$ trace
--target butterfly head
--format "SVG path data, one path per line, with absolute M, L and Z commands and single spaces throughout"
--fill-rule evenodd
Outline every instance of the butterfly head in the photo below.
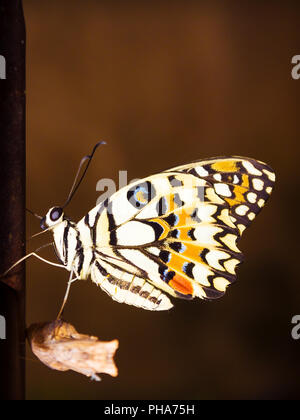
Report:
M 53 207 L 47 212 L 46 216 L 41 219 L 41 229 L 44 230 L 51 228 L 60 223 L 64 220 L 64 213 L 62 208 L 60 207 Z

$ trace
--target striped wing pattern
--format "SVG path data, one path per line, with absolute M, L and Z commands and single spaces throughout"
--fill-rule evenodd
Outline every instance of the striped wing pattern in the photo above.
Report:
M 89 213 L 89 219 L 94 228 L 94 244 L 97 254 L 96 261 L 92 264 L 91 279 L 116 300 L 151 310 L 166 310 L 173 306 L 167 295 L 188 299 L 196 297 L 204 299 L 213 299 L 221 297 L 225 292 L 228 285 L 236 280 L 236 268 L 243 258 L 241 252 L 237 247 L 238 240 L 243 232 L 250 224 L 264 205 L 271 193 L 275 179 L 273 170 L 265 164 L 252 159 L 233 157 L 229 158 L 215 158 L 175 168 L 136 182 L 120 190 L 107 200 Z

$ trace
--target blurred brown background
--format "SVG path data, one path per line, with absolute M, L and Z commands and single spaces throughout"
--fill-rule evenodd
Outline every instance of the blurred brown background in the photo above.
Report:
M 271 164 L 277 175 L 277 185 L 271 200 L 239 244 L 247 259 L 238 272 L 238 281 L 221 300 L 209 303 L 176 301 L 174 310 L 166 313 L 152 313 L 116 303 L 89 281 L 73 285 L 64 317 L 81 332 L 93 334 L 105 340 L 118 338 L 121 344 L 116 358 L 120 376 L 115 379 L 102 374 L 102 383 L 93 383 L 75 373 L 61 373 L 50 370 L 37 361 L 27 360 L 27 398 L 32 399 L 135 399 L 296 398 L 300 396 L 300 342 L 291 339 L 291 317 L 300 313 L 299 248 L 298 244 L 299 166 L 299 114 L 300 82 L 291 78 L 291 57 L 300 53 L 299 8 L 296 2 L 196 2 L 190 1 L 132 2 L 79 0 L 70 2 L 24 0 L 27 29 L 27 111 L 28 207 L 44 215 L 48 208 L 65 200 L 81 157 L 89 152 L 96 141 L 105 139 L 108 145 L 99 149 L 83 185 L 67 210 L 75 222 L 94 206 L 97 198 L 96 183 L 100 178 L 111 178 L 118 182 L 118 170 L 128 170 L 129 178 L 142 177 L 176 165 L 207 157 L 234 154 L 256 158 Z M 28 265 L 27 323 L 53 319 L 56 315 L 65 291 L 67 272 L 33 260 Z M 39 231 L 38 220 L 28 216 L 28 236 Z M 46 235 L 30 241 L 28 251 L 49 241 Z M 42 255 L 55 259 L 53 252 L 44 250 Z M 29 349 L 27 358 L 34 359 Z

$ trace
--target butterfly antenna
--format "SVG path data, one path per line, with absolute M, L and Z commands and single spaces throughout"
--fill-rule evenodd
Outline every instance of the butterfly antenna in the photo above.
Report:
M 39 219 L 41 219 L 43 218 L 29 209 L 27 207 L 26 210 L 27 211 L 34 216 Z
M 105 144 L 107 143 L 103 141 L 99 141 L 94 147 L 91 154 L 84 157 L 82 159 L 79 165 L 74 181 L 67 199 L 63 206 L 60 207 L 65 208 L 70 202 L 74 196 L 84 178 L 89 166 L 97 148 L 101 145 Z M 88 159 L 88 163 L 85 168 L 82 175 L 77 183 L 79 176 L 82 168 L 84 164 Z
M 0 278 L 1 278 L 5 277 L 8 273 L 20 263 L 25 260 L 32 256 L 34 256 L 43 261 L 52 265 L 60 267 L 66 267 L 59 264 L 53 263 L 48 261 L 36 254 L 36 252 L 37 252 L 42 249 L 51 245 L 53 245 L 53 241 L 49 243 L 45 244 L 38 248 L 33 252 L 30 252 L 32 253 L 26 255 L 20 259 L 7 269 L 4 273 L 0 274 Z

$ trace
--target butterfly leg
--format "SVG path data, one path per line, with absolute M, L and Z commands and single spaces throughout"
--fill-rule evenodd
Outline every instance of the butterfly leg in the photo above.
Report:
M 33 256 L 46 263 L 50 265 L 51 265 L 62 268 L 66 268 L 67 267 L 62 264 L 60 264 L 54 263 L 48 260 L 43 258 L 34 252 L 28 254 L 19 260 L 15 263 L 7 270 L 3 273 L 0 277 L 4 277 L 5 276 L 15 267 L 20 263 L 28 258 Z
M 69 280 L 67 286 L 66 292 L 65 295 L 61 308 L 57 317 L 57 319 L 58 321 L 61 317 L 66 303 L 68 298 L 71 286 L 71 284 L 75 282 L 75 281 L 79 279 L 79 276 L 76 277 L 72 279 L 74 272 L 74 270 L 72 270 L 70 274 Z

